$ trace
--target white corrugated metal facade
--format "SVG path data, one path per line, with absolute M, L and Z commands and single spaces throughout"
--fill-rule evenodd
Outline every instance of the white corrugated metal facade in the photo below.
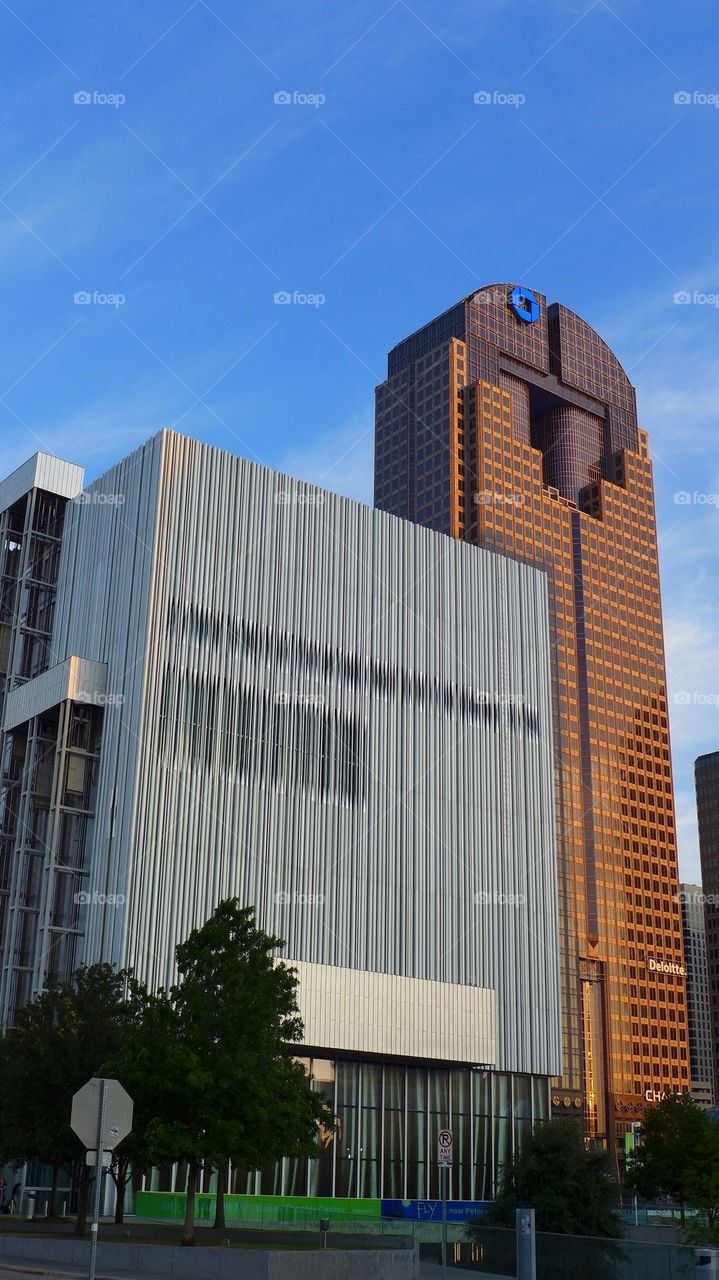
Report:
M 90 487 L 87 500 L 69 505 L 63 542 L 52 661 L 76 655 L 107 665 L 107 692 L 88 890 L 98 899 L 88 910 L 85 959 L 111 958 L 157 986 L 172 981 L 174 946 L 228 894 L 255 906 L 262 926 L 286 939 L 286 954 L 307 963 L 487 989 L 495 993 L 497 1069 L 551 1075 L 560 1068 L 547 584 L 544 573 L 500 555 L 468 546 L 173 433 L 164 431 Z

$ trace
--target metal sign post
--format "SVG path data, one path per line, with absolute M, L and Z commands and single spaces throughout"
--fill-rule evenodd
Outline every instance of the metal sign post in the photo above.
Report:
M 93 1217 L 91 1229 L 91 1244 L 89 1274 L 89 1280 L 95 1280 L 98 1232 L 101 1198 L 101 1190 L 103 1175 L 103 1165 L 100 1157 L 103 1150 L 103 1140 L 107 1103 L 107 1081 L 102 1079 L 101 1084 L 96 1149 L 99 1158 L 96 1163 L 95 1186 Z
M 73 1097 L 71 1117 L 71 1127 L 86 1147 L 86 1165 L 96 1167 L 90 1258 L 89 1280 L 95 1280 L 97 1247 L 103 1173 L 110 1165 L 112 1151 L 132 1129 L 133 1101 L 120 1083 L 115 1079 L 92 1078 Z
M 441 1129 L 438 1135 L 438 1163 L 441 1183 L 442 1205 L 442 1270 L 446 1272 L 448 1247 L 447 1230 L 447 1199 L 449 1171 L 453 1164 L 453 1132 L 447 1129 Z
M 535 1212 L 533 1208 L 517 1208 L 516 1213 L 517 1280 L 536 1280 Z

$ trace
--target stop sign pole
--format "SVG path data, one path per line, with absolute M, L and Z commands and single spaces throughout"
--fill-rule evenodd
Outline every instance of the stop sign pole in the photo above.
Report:
M 103 1165 L 102 1159 L 103 1153 L 103 1141 L 107 1104 L 107 1080 L 102 1079 L 100 1086 L 100 1099 L 96 1148 L 96 1173 L 95 1178 L 93 1220 L 91 1228 L 91 1242 L 89 1276 L 89 1280 L 95 1280 L 100 1207 Z

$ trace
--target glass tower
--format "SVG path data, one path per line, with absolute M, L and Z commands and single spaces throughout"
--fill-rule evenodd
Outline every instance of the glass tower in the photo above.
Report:
M 388 376 L 376 392 L 375 505 L 448 535 L 543 566 L 548 573 L 552 619 L 555 773 L 563 1022 L 563 1076 L 554 1082 L 552 1105 L 556 1115 L 583 1114 L 589 1135 L 622 1151 L 624 1131 L 667 1089 L 690 1088 L 685 979 L 652 472 L 646 433 L 638 428 L 634 390 L 615 355 L 589 325 L 566 308 L 518 286 L 497 283 L 477 291 L 397 345 L 389 354 Z

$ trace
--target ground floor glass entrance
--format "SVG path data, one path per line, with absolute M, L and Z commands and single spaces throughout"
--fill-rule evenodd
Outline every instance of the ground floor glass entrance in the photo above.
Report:
M 285 1159 L 270 1174 L 250 1173 L 234 1191 L 253 1194 L 399 1199 L 433 1199 L 440 1195 L 436 1157 L 437 1132 L 444 1127 L 453 1129 L 455 1160 L 448 1197 L 455 1200 L 486 1200 L 492 1197 L 502 1169 L 539 1119 L 548 1118 L 550 1101 L 548 1078 L 469 1069 L 322 1058 L 301 1059 L 318 1088 L 323 1089 L 337 1118 L 335 1130 L 324 1134 L 320 1159 Z

